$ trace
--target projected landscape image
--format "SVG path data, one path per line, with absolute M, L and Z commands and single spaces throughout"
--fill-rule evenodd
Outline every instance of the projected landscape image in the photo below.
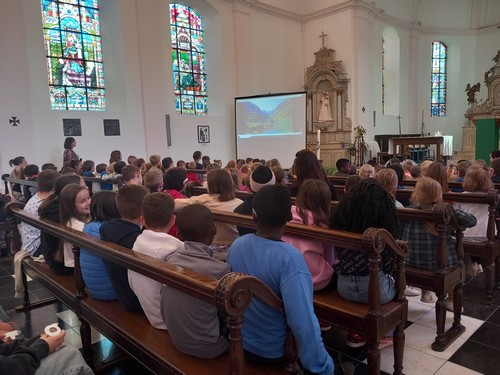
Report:
M 296 128 L 294 131 L 294 123 L 296 120 L 296 114 L 297 108 L 296 97 L 271 97 L 267 98 L 261 98 L 249 99 L 244 101 L 238 102 L 238 117 L 243 120 L 244 126 L 239 133 L 239 137 L 275 135 L 287 135 L 296 133 Z

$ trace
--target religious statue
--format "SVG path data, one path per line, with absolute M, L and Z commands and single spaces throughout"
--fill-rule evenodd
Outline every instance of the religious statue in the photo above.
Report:
M 318 122 L 325 122 L 332 121 L 333 119 L 330 107 L 330 103 L 329 94 L 327 91 L 323 91 L 321 99 L 320 98 L 321 107 L 318 118 Z
M 478 81 L 478 83 L 472 86 L 468 82 L 467 86 L 465 90 L 467 93 L 467 100 L 469 105 L 471 104 L 475 104 L 476 102 L 475 95 L 476 97 L 476 92 L 479 92 L 480 90 L 480 84 Z

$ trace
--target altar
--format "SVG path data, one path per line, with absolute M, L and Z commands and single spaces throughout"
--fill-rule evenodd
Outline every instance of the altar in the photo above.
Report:
M 392 150 L 393 155 L 396 155 L 398 153 L 406 154 L 408 151 L 408 146 L 414 146 L 412 148 L 435 146 L 435 160 L 439 160 L 444 156 L 452 156 L 453 150 L 453 136 L 444 136 L 424 137 L 420 136 L 418 137 L 393 137 L 389 139 L 389 150 Z

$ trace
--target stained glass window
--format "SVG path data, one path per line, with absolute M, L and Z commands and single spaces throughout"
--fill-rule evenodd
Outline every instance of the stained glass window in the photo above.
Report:
M 44 41 L 47 59 L 47 66 L 51 106 L 53 110 L 105 111 L 105 86 L 104 81 L 98 6 L 98 0 L 42 0 L 41 4 L 44 35 Z
M 207 113 L 207 90 L 205 66 L 204 29 L 204 20 L 195 10 L 187 6 L 180 4 L 170 4 L 170 27 L 172 51 L 174 91 L 175 97 L 175 104 L 177 113 L 184 114 L 202 115 Z
M 432 62 L 431 85 L 431 117 L 446 117 L 446 102 L 447 58 L 447 49 L 446 45 L 438 41 L 434 41 L 432 44 Z

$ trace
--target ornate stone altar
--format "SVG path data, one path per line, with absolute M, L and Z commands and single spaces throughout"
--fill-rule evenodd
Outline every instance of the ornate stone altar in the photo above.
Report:
M 322 48 L 315 53 L 315 63 L 306 69 L 304 88 L 307 92 L 307 106 L 308 110 L 307 127 L 307 145 L 310 150 L 317 151 L 318 134 L 321 140 L 319 154 L 324 166 L 334 166 L 337 159 L 348 157 L 348 148 L 352 143 L 352 126 L 351 119 L 346 116 L 346 105 L 348 101 L 348 84 L 350 80 L 344 72 L 341 61 L 335 61 L 334 56 L 335 50 L 325 47 L 326 34 L 322 33 Z

